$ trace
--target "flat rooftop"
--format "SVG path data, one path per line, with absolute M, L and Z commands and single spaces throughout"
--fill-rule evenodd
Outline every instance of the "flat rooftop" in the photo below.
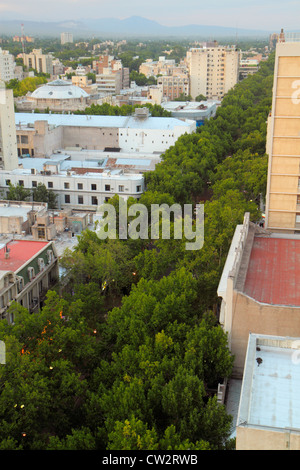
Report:
M 300 431 L 300 396 L 299 392 L 300 380 L 300 369 L 299 365 L 300 347 L 300 338 L 289 338 L 250 334 L 243 378 L 237 424 L 256 427 L 284 428 Z
M 269 237 L 259 236 L 255 236 L 253 242 L 243 292 L 247 295 L 262 303 L 287 306 L 300 306 L 300 238 L 292 237 L 281 237 L 273 235 Z
M 15 122 L 17 129 L 21 128 L 28 127 L 28 124 L 34 124 L 35 121 L 47 121 L 49 125 L 59 126 L 86 127 L 98 127 L 135 129 L 170 130 L 176 127 L 185 127 L 189 128 L 193 123 L 193 121 L 184 121 L 171 117 L 149 117 L 140 119 L 133 116 L 117 116 L 95 115 L 83 115 L 61 114 L 29 113 L 15 113 Z
M 24 240 L 12 240 L 8 242 L 0 244 L 0 271 L 11 271 L 15 272 L 19 270 L 23 265 L 33 257 L 38 254 L 41 250 L 47 246 L 49 242 L 38 241 Z M 5 256 L 6 249 L 9 249 L 9 258 L 6 260 Z

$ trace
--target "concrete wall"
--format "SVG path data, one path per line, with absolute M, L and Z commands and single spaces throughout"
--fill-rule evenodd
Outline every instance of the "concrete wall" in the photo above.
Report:
M 264 334 L 278 336 L 283 336 L 300 337 L 300 307 L 290 307 L 261 304 L 241 293 L 234 291 L 232 299 L 232 307 L 227 310 L 232 313 L 231 334 L 230 332 L 231 342 L 231 352 L 235 355 L 234 374 L 237 377 L 242 377 L 247 348 L 249 333 Z M 230 326 L 227 323 L 227 328 Z
M 268 428 L 258 428 L 242 426 L 238 426 L 236 432 L 236 450 L 300 450 L 300 434 L 295 432 L 285 432 L 267 429 Z

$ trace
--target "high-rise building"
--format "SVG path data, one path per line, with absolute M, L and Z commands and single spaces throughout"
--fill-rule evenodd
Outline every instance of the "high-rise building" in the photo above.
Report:
M 73 43 L 73 35 L 72 33 L 64 32 L 62 33 L 61 34 L 61 44 Z
M 198 95 L 202 95 L 210 99 L 222 99 L 225 94 L 238 82 L 239 70 L 239 61 L 240 53 L 235 46 L 222 46 L 217 44 L 217 42 L 211 43 L 203 43 L 201 47 L 192 48 L 187 52 L 186 59 L 188 66 L 190 81 L 190 94 L 194 100 Z
M 15 63 L 14 56 L 9 53 L 9 51 L 3 50 L 0 47 L 0 80 L 2 80 L 6 82 L 12 79 L 14 79 L 14 73 L 16 64 Z
M 0 83 L 0 166 L 6 170 L 13 170 L 18 168 L 18 157 L 16 133 L 14 107 L 13 94 L 12 90 L 6 89 L 4 83 Z
M 23 59 L 24 65 L 30 69 L 34 69 L 39 73 L 53 74 L 53 56 L 50 54 L 44 54 L 42 53 L 42 49 L 33 49 L 32 53 L 27 54 L 23 54 Z
M 272 109 L 268 121 L 267 144 L 267 153 L 269 157 L 266 205 L 266 228 L 272 231 L 283 231 L 291 233 L 300 233 L 300 149 L 299 145 L 300 131 L 300 37 L 292 36 L 290 40 L 287 35 L 280 39 L 276 46 Z

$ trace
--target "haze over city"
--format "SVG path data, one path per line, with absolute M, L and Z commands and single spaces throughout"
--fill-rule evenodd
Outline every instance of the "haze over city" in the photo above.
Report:
M 292 0 L 284 2 L 277 0 L 266 0 L 262 2 L 258 0 L 245 1 L 231 0 L 226 1 L 216 0 L 208 2 L 193 0 L 182 2 L 167 0 L 163 2 L 155 0 L 148 4 L 135 0 L 130 0 L 126 3 L 120 0 L 109 3 L 102 0 L 88 0 L 83 3 L 78 0 L 53 0 L 50 8 L 45 9 L 42 0 L 29 0 L 25 3 L 21 0 L 5 0 L 0 2 L 0 20 L 18 20 L 47 21 L 92 19 L 110 17 L 124 19 L 134 15 L 141 16 L 167 26 L 181 26 L 189 24 L 215 25 L 240 28 L 269 30 L 274 31 L 282 28 L 292 30 L 299 29 L 298 19 L 300 12 L 300 3 Z

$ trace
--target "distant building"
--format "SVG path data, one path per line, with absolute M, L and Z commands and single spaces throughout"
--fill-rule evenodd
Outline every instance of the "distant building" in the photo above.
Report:
M 6 89 L 4 83 L 0 83 L 0 167 L 9 170 L 16 168 L 18 165 L 18 159 L 16 136 L 15 115 L 14 110 L 13 91 L 10 89 Z
M 298 391 L 300 383 L 299 367 L 300 337 L 290 337 L 256 334 L 250 333 L 248 337 L 247 351 L 236 427 L 236 450 L 300 450 L 300 399 Z
M 194 100 L 198 95 L 202 95 L 207 98 L 220 100 L 238 81 L 240 53 L 235 46 L 223 46 L 219 45 L 215 42 L 211 43 L 203 43 L 202 47 L 192 48 L 187 52 L 186 59 L 188 66 L 190 81 L 190 94 Z
M 181 76 L 177 75 L 166 76 L 162 76 L 158 77 L 157 81 L 157 85 L 160 85 L 162 88 L 162 94 L 163 98 L 171 101 L 185 95 L 185 96 L 189 96 L 189 79 L 188 75 L 182 74 Z
M 169 101 L 167 102 L 163 102 L 161 105 L 165 110 L 171 112 L 172 117 L 179 119 L 184 119 L 193 120 L 196 122 L 196 126 L 198 127 L 204 124 L 205 120 L 215 116 L 218 102 L 216 101 L 187 102 L 183 101 Z
M 37 216 L 47 210 L 47 203 L 38 202 L 16 201 L 0 200 L 0 234 L 9 234 L 26 235 L 31 233 L 31 228 L 34 224 Z
M 15 63 L 14 56 L 7 51 L 0 48 L 0 80 L 7 82 L 10 80 L 15 78 L 15 68 L 16 64 Z
M 52 75 L 53 73 L 53 56 L 50 54 L 44 54 L 42 53 L 42 49 L 33 49 L 32 53 L 27 54 L 23 54 L 23 62 L 25 66 L 29 69 L 33 69 L 37 71 L 39 73 L 43 73 Z
M 48 109 L 52 111 L 70 111 L 83 110 L 90 105 L 90 95 L 80 87 L 74 85 L 70 82 L 58 79 L 39 87 L 31 93 L 28 93 L 25 98 L 20 99 L 16 101 L 16 107 L 20 110 L 32 110 L 37 109 L 42 111 Z
M 246 78 L 250 75 L 252 75 L 258 71 L 259 65 L 259 61 L 255 59 L 246 59 L 242 60 L 241 58 L 239 66 L 239 79 L 242 80 Z
M 13 314 L 8 315 L 8 308 L 12 301 L 16 301 L 31 313 L 39 311 L 43 304 L 47 290 L 51 288 L 58 280 L 58 260 L 55 248 L 53 242 L 49 242 L 22 240 L 14 239 L 0 245 L 0 319 L 6 319 L 8 323 L 14 323 L 14 318 Z
M 69 43 L 73 43 L 73 34 L 68 32 L 65 32 L 61 33 L 61 44 L 63 45 Z

